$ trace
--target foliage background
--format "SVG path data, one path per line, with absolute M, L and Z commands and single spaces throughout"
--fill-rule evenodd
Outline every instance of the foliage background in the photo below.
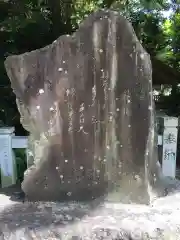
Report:
M 23 135 L 27 134 L 20 124 L 20 118 L 15 101 L 15 97 L 12 91 L 4 66 L 4 61 L 7 56 L 13 54 L 19 54 L 39 48 L 51 43 L 58 37 L 63 34 L 70 34 L 77 29 L 80 22 L 92 12 L 100 8 L 110 8 L 119 12 L 127 17 L 132 23 L 138 37 L 141 41 L 144 47 L 150 54 L 180 72 L 180 0 L 1 0 L 0 3 L 0 126 L 15 126 L 17 135 Z M 180 105 L 180 87 L 176 84 L 172 83 L 170 87 L 172 90 L 169 95 L 164 97 L 165 88 L 161 86 L 161 99 L 167 104 L 169 113 L 175 115 L 179 115 Z M 167 18 L 168 10 L 169 13 Z

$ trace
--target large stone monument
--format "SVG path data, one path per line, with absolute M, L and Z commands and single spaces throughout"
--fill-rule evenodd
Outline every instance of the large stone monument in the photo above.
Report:
M 150 57 L 143 48 L 137 38 L 130 23 L 125 18 L 114 12 L 101 10 L 89 16 L 72 36 L 62 36 L 47 47 L 17 56 L 8 57 L 5 64 L 15 94 L 23 125 L 30 133 L 29 147 L 32 152 L 32 165 L 26 172 L 22 188 L 30 200 L 87 200 L 106 195 L 110 200 L 128 202 L 149 203 L 151 193 L 162 192 L 159 169 L 154 148 L 154 122 L 152 92 L 152 74 Z

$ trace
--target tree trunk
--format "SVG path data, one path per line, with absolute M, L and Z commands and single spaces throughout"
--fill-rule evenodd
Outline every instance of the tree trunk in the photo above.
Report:
M 51 12 L 52 29 L 52 33 L 54 38 L 55 39 L 61 35 L 64 34 L 71 33 L 72 29 L 71 21 L 72 7 L 72 0 L 66 1 L 65 3 L 65 0 L 49 0 L 48 2 L 49 8 Z

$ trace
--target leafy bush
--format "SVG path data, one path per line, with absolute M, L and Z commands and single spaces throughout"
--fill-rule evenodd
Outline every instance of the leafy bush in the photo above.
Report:
M 24 173 L 27 168 L 26 151 L 25 149 L 14 149 L 14 151 L 16 162 L 17 176 L 17 180 L 18 182 L 22 182 L 24 177 Z

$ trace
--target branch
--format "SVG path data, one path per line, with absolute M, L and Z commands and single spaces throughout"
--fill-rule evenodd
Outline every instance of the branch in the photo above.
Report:
M 103 8 L 111 8 L 111 6 L 117 1 L 115 0 L 104 0 L 102 4 Z

